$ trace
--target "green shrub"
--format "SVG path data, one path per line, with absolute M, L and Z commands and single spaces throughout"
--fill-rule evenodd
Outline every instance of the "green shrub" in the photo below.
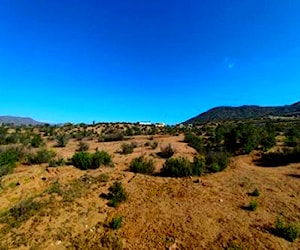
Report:
M 205 163 L 206 161 L 204 156 L 200 154 L 198 154 L 198 155 L 194 157 L 192 165 L 193 169 L 192 171 L 194 176 L 201 176 L 203 173 L 205 169 Z
M 111 159 L 110 155 L 106 152 L 104 151 L 96 151 L 95 153 L 81 152 L 79 152 L 75 153 L 71 159 L 73 166 L 74 166 L 82 170 L 93 169 L 99 168 L 102 165 L 107 165 L 111 163 L 112 162 Z
M 78 146 L 77 151 L 81 152 L 84 151 L 88 151 L 89 148 L 89 144 L 85 142 L 81 141 L 78 143 Z
M 114 207 L 118 207 L 120 203 L 127 200 L 128 199 L 128 195 L 123 186 L 121 182 L 116 181 L 116 182 L 113 183 L 112 186 L 109 187 L 109 191 L 110 191 L 108 195 L 109 200 L 108 205 Z
M 30 145 L 35 148 L 37 148 L 43 145 L 43 140 L 40 134 L 34 134 L 33 138 L 31 140 Z
M 296 163 L 300 162 L 300 148 L 299 146 L 292 149 L 293 148 L 285 148 L 272 152 L 270 152 L 262 154 L 261 158 L 256 161 L 257 164 L 263 166 L 269 167 L 273 167 L 287 165 L 291 163 Z
M 8 135 L 7 136 L 5 139 L 5 144 L 14 144 L 18 143 L 19 139 L 19 135 L 17 133 L 13 133 Z
M 28 154 L 27 159 L 27 163 L 30 164 L 36 164 L 49 163 L 56 155 L 57 154 L 53 151 L 45 149 L 47 148 L 44 148 L 40 149 L 35 153 Z
M 161 173 L 162 176 L 175 177 L 182 177 L 191 176 L 192 174 L 192 167 L 190 162 L 185 158 L 179 157 L 181 158 L 173 158 L 167 159 L 162 168 Z
M 211 151 L 211 152 L 206 153 L 205 157 L 206 163 L 206 168 L 207 172 L 211 172 L 215 173 L 223 170 L 226 169 L 229 163 L 229 155 L 225 152 L 215 152 Z
M 118 216 L 116 217 L 115 217 L 110 221 L 109 226 L 111 229 L 116 230 L 120 228 L 121 228 L 123 222 L 123 218 L 122 216 Z
M 250 196 L 258 197 L 260 194 L 259 190 L 256 188 L 252 193 L 251 191 Z
M 258 202 L 254 200 L 252 201 L 250 201 L 249 205 L 244 207 L 245 210 L 253 211 L 257 210 L 258 206 Z
M 55 167 L 67 165 L 66 164 L 65 160 L 61 157 L 59 157 L 55 159 L 51 159 L 49 162 L 49 165 L 47 166 L 51 167 Z
M 86 170 L 90 168 L 91 164 L 91 154 L 87 152 L 79 152 L 74 154 L 71 160 L 72 160 L 72 164 L 76 167 L 82 170 Z
M 22 156 L 23 158 L 23 149 L 21 148 L 16 147 L 12 147 L 4 150 L 1 152 L 0 150 L 0 177 L 8 174 L 12 172 L 15 166 L 17 161 L 19 161 Z
M 159 156 L 163 158 L 167 159 L 173 156 L 175 152 L 175 151 L 171 144 L 166 145 L 168 146 L 161 147 L 161 152 L 158 153 Z
M 154 170 L 154 165 L 153 160 L 149 159 L 149 160 L 146 159 L 142 156 L 139 157 L 132 160 L 129 167 L 130 171 L 134 172 L 135 173 L 149 174 L 153 174 Z
M 133 153 L 135 147 L 133 143 L 129 144 L 125 143 L 124 142 L 121 146 L 120 154 L 128 154 Z
M 99 137 L 98 141 L 101 142 L 107 142 L 120 141 L 124 140 L 124 136 L 122 132 L 121 134 L 120 132 L 118 133 L 108 134 L 102 135 L 104 136 Z
M 103 150 L 99 151 L 94 152 L 96 153 L 91 154 L 91 164 L 92 164 L 91 168 L 98 168 L 102 165 L 104 165 L 106 166 L 111 164 L 112 163 L 111 156 L 106 151 L 102 151 Z
M 198 152 L 203 152 L 204 150 L 204 145 L 202 140 L 201 137 L 198 136 L 192 133 L 186 133 L 185 135 L 184 142 L 188 143 L 189 146 L 193 148 Z
M 289 128 L 288 128 L 287 132 L 285 134 L 286 138 L 285 140 L 285 144 L 289 147 L 293 147 L 297 146 L 298 143 L 299 145 L 300 137 L 300 133 L 298 128 L 294 126 L 293 126 Z
M 198 156 L 195 156 L 193 162 L 191 162 L 187 159 L 182 157 L 177 158 L 173 158 L 167 159 L 163 166 L 161 170 L 161 174 L 162 176 L 171 177 L 179 177 L 196 176 L 200 176 L 203 174 L 205 167 L 205 160 L 204 156 L 200 155 L 196 155 Z
M 66 147 L 67 144 L 69 140 L 68 136 L 65 134 L 59 134 L 56 138 L 56 146 L 59 147 Z
M 300 227 L 299 223 L 285 223 L 279 218 L 278 217 L 275 223 L 276 234 L 281 237 L 289 241 L 293 242 L 297 240 L 299 238 L 300 234 Z

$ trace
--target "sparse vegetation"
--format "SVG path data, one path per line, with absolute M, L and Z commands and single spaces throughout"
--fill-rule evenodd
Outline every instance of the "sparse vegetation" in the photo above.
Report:
M 88 151 L 89 148 L 89 144 L 85 142 L 81 141 L 78 143 L 77 151 L 81 152 Z
M 112 186 L 109 187 L 109 191 L 110 191 L 108 195 L 109 200 L 108 205 L 114 207 L 118 207 L 120 203 L 125 201 L 128 199 L 128 195 L 123 186 L 121 182 L 115 181 Z
M 37 152 L 28 154 L 27 157 L 27 163 L 30 164 L 38 164 L 49 163 L 56 155 L 56 153 L 54 151 L 46 149 L 47 148 L 41 148 L 43 149 L 39 149 Z
M 120 228 L 121 228 L 123 221 L 123 216 L 119 216 L 115 217 L 110 221 L 109 226 L 111 229 L 116 230 Z
M 59 134 L 58 136 L 57 134 L 56 141 L 56 146 L 59 147 L 66 147 L 67 144 L 69 140 L 69 137 L 65 134 Z
M 300 143 L 297 132 L 300 123 L 277 121 L 269 124 L 264 120 L 258 121 L 239 121 L 185 126 L 181 125 L 161 127 L 109 123 L 89 125 L 85 124 L 69 124 L 58 126 L 46 126 L 16 127 L 5 125 L 2 133 L 0 128 L 0 140 L 3 144 L 0 148 L 0 192 L 1 196 L 0 231 L 0 247 L 42 249 L 46 247 L 44 242 L 71 248 L 86 249 L 122 249 L 122 236 L 127 248 L 138 248 L 147 241 L 145 248 L 167 248 L 175 245 L 179 248 L 198 248 L 197 242 L 193 240 L 195 235 L 203 234 L 203 248 L 248 249 L 265 246 L 264 241 L 270 233 L 292 242 L 299 238 L 299 223 L 290 223 L 291 219 L 275 221 L 271 220 L 279 213 L 287 215 L 296 221 L 299 208 L 297 183 L 300 176 L 297 172 L 299 161 Z M 222 233 L 215 243 L 205 237 L 205 228 L 212 223 L 212 234 L 219 223 L 226 225 L 226 233 Z M 249 230 L 249 235 L 263 229 L 255 239 L 244 237 L 231 228 L 237 226 L 226 218 L 228 212 L 235 216 L 234 223 L 238 223 L 243 230 Z M 268 247 L 274 249 L 279 243 L 283 248 L 298 247 L 298 241 L 292 244 L 282 239 L 273 237 Z M 62 134 L 74 139 L 64 148 L 55 148 L 55 139 Z M 130 237 L 139 233 L 141 227 L 140 220 L 147 225 L 147 236 L 132 243 Z M 105 168 L 94 171 L 79 171 L 72 167 L 50 168 L 66 165 L 73 165 L 82 170 L 98 168 L 105 165 L 112 166 L 112 156 L 117 165 L 116 169 Z M 296 163 L 285 168 L 253 169 L 253 159 L 261 159 L 255 162 L 263 166 L 281 166 L 292 162 Z M 38 229 L 27 237 L 27 228 L 39 228 L 45 221 L 50 222 L 43 235 Z M 128 194 L 124 188 L 125 184 L 130 192 L 130 201 L 117 209 L 107 208 L 99 198 L 106 199 L 109 206 L 117 207 L 128 199 Z M 116 141 L 110 135 L 124 134 L 121 142 L 101 143 L 105 141 Z M 158 143 L 168 149 L 164 158 L 159 151 Z M 246 193 L 249 197 L 248 203 L 241 207 L 241 194 L 245 198 Z M 226 169 L 229 162 L 233 162 L 227 172 L 214 175 L 208 175 Z M 155 173 L 154 161 L 162 167 L 161 172 Z M 41 166 L 24 167 L 24 163 L 33 164 L 49 163 Z M 202 178 L 172 179 L 179 177 L 201 176 L 206 175 Z M 249 217 L 245 221 L 243 209 L 260 213 L 248 212 Z M 42 139 L 42 143 L 31 144 L 34 137 Z M 146 174 L 155 176 L 145 176 L 126 172 L 126 166 L 131 172 Z M 213 220 L 201 227 L 207 216 Z M 209 211 L 211 206 L 218 206 L 223 209 Z M 138 144 L 139 148 L 133 155 L 129 155 Z M 264 178 L 269 170 L 273 178 Z M 114 213 L 121 213 L 126 217 L 126 226 L 122 216 Z M 187 211 L 186 221 L 180 216 Z M 255 150 L 251 155 L 236 155 L 245 154 Z M 188 222 L 189 230 L 182 231 L 186 228 Z M 98 147 L 107 151 L 98 151 Z M 262 220 L 257 221 L 257 214 Z M 170 225 L 173 230 L 166 230 Z M 34 198 L 26 198 L 33 194 Z M 76 215 L 84 220 L 78 220 Z M 138 152 L 141 156 L 135 157 Z
M 144 158 L 146 157 L 141 156 L 132 160 L 129 167 L 130 171 L 137 173 L 148 174 L 153 174 L 154 170 L 154 165 L 153 160 L 149 159 Z
M 290 163 L 296 163 L 300 162 L 300 146 L 293 148 L 283 148 L 273 152 L 263 153 L 260 158 L 256 162 L 257 164 L 262 166 L 269 167 L 284 166 L 289 164 Z
M 123 248 L 123 244 L 121 240 L 117 235 L 113 233 L 109 233 L 101 237 L 100 239 L 101 247 L 102 245 L 103 249 L 114 250 L 122 250 Z
M 120 141 L 124 140 L 124 136 L 123 133 L 117 132 L 118 133 L 109 134 L 101 135 L 103 136 L 99 137 L 98 141 L 101 142 L 107 142 Z
M 206 164 L 206 171 L 214 173 L 222 171 L 226 169 L 229 163 L 229 157 L 228 153 L 222 152 L 217 152 L 209 151 L 211 152 L 207 152 L 205 156 Z
M 30 143 L 32 147 L 37 148 L 43 145 L 43 143 L 44 145 L 43 140 L 40 134 L 34 134 L 31 140 L 31 143 Z
M 108 165 L 112 163 L 111 157 L 110 156 L 107 152 L 103 151 L 97 151 L 94 153 L 82 152 L 78 152 L 74 154 L 71 160 L 73 165 L 78 168 L 82 170 L 93 169 L 99 168 L 102 165 Z
M 253 201 L 250 201 L 249 205 L 248 205 L 244 207 L 242 207 L 246 210 L 252 211 L 256 211 L 258 207 L 258 202 L 255 200 L 251 200 Z
M 0 177 L 8 174 L 11 173 L 16 165 L 17 161 L 19 161 L 23 155 L 23 150 L 22 148 L 14 147 L 9 147 L 11 148 L 1 149 L 0 152 Z
M 126 143 L 122 143 L 124 144 L 121 144 L 121 147 L 120 154 L 129 154 L 133 153 L 134 149 L 136 146 L 134 143 L 129 143 L 131 144 Z
M 15 228 L 19 227 L 22 223 L 26 221 L 31 217 L 38 213 L 42 207 L 43 204 L 40 203 L 33 200 L 35 199 L 31 198 L 30 198 L 26 200 L 23 200 L 19 203 L 8 210 L 8 211 L 1 215 L 0 220 L 1 223 L 5 223 L 6 225 L 10 227 Z
M 275 226 L 276 234 L 281 237 L 289 241 L 293 242 L 297 240 L 300 236 L 300 224 L 298 223 L 287 223 L 283 222 L 283 220 L 279 218 L 276 219 Z
M 254 197 L 258 197 L 260 194 L 259 190 L 256 188 L 254 191 L 249 194 L 249 195 Z
M 189 146 L 193 148 L 198 152 L 199 152 L 199 153 L 204 151 L 204 145 L 202 140 L 201 137 L 198 136 L 192 133 L 186 133 L 185 135 L 184 142 L 188 143 Z
M 166 146 L 161 147 L 161 152 L 158 153 L 159 156 L 163 158 L 167 159 L 173 156 L 175 152 L 175 149 L 171 146 L 173 145 L 169 144 Z
M 180 157 L 178 158 L 173 158 L 167 159 L 163 166 L 161 170 L 161 174 L 162 176 L 171 177 L 181 177 L 194 176 L 198 176 L 202 175 L 205 165 L 205 158 L 199 155 L 194 158 L 194 162 L 190 162 L 188 159 Z
M 56 157 L 58 158 L 54 158 L 50 160 L 48 166 L 51 167 L 55 167 L 64 166 L 66 164 L 65 160 L 61 157 Z

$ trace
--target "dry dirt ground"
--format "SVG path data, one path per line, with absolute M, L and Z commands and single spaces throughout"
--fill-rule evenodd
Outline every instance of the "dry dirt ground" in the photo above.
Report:
M 299 241 L 292 243 L 273 234 L 275 221 L 278 215 L 288 221 L 300 221 L 300 164 L 292 164 L 284 167 L 268 168 L 254 166 L 253 161 L 255 155 L 235 157 L 228 168 L 224 172 L 191 178 L 165 178 L 131 173 L 127 169 L 131 160 L 142 154 L 154 158 L 157 171 L 165 161 L 156 156 L 162 146 L 171 143 L 176 150 L 175 156 L 193 157 L 195 151 L 182 142 L 183 136 L 155 136 L 153 140 L 158 142 L 158 148 L 153 150 L 143 145 L 151 140 L 146 136 L 138 136 L 126 142 L 137 142 L 138 146 L 132 154 L 122 155 L 117 152 L 123 142 L 104 142 L 88 141 L 92 153 L 96 148 L 108 151 L 113 157 L 114 167 L 106 167 L 95 170 L 81 171 L 71 166 L 50 168 L 45 165 L 24 166 L 19 164 L 14 173 L 3 178 L 0 193 L 0 212 L 4 212 L 22 201 L 35 202 L 41 205 L 16 225 L 10 227 L 8 223 L 0 223 L 0 249 L 118 249 L 122 245 L 124 249 L 169 249 L 172 245 L 179 249 L 225 249 L 230 246 L 234 249 L 300 249 Z M 109 207 L 102 194 L 107 193 L 110 185 L 116 180 L 121 181 L 129 196 L 128 200 L 116 208 Z M 56 152 L 65 158 L 71 157 L 75 151 L 78 142 L 72 140 L 66 148 L 53 148 Z M 123 216 L 123 223 L 120 229 L 112 230 L 107 223 L 116 216 Z M 252 200 L 259 202 L 256 212 L 243 209 Z M 260 191 L 260 197 L 252 197 L 248 194 L 256 188 Z M 47 147 L 55 147 L 51 143 Z

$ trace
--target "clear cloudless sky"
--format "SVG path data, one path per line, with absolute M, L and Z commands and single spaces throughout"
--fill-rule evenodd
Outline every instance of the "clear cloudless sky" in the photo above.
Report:
M 172 124 L 184 121 L 215 106 L 253 104 L 265 106 L 291 104 L 300 100 L 300 0 L 294 0 L 122 0 L 0 0 L 0 115 L 28 116 L 38 120 L 50 122 L 74 122 L 127 121 L 132 122 L 141 121 L 164 122 Z

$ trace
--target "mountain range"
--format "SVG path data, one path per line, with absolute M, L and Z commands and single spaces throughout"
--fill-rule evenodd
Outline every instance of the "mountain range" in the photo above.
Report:
M 265 107 L 254 105 L 245 105 L 237 107 L 226 106 L 222 106 L 213 108 L 190 119 L 182 123 L 184 124 L 193 124 L 210 122 L 214 122 L 228 120 L 237 120 L 254 119 L 270 117 L 295 117 L 300 116 L 300 101 L 291 105 L 277 106 L 271 106 Z
M 24 117 L 10 116 L 0 116 L 0 124 L 13 124 L 18 126 L 21 125 L 39 125 L 44 123 L 40 122 L 28 117 Z

